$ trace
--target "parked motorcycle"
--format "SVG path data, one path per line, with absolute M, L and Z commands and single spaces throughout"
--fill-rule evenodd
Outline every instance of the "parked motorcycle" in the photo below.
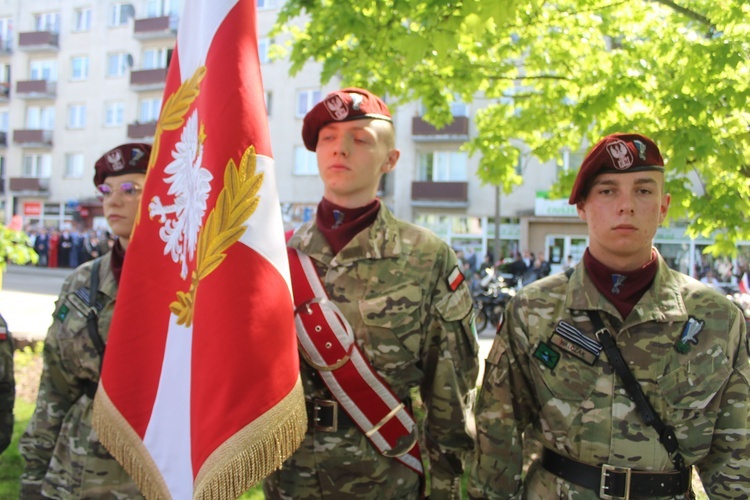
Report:
M 477 331 L 481 332 L 488 326 L 492 326 L 493 329 L 497 329 L 502 319 L 504 313 L 505 307 L 510 299 L 515 295 L 515 279 L 511 276 L 506 276 L 495 273 L 493 269 L 488 269 L 487 273 L 481 282 L 482 287 L 480 291 L 474 294 L 474 304 L 476 312 L 476 318 L 475 322 Z

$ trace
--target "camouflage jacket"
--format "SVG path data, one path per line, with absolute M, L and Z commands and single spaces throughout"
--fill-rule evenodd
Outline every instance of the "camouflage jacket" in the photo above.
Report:
M 10 333 L 7 328 L 7 324 L 2 316 L 0 316 L 0 454 L 4 451 L 11 442 L 13 430 L 14 420 L 13 412 L 15 397 L 15 388 L 13 362 L 13 343 Z
M 357 235 L 335 257 L 314 222 L 303 225 L 288 242 L 308 255 L 315 264 L 330 299 L 337 305 L 352 327 L 357 344 L 377 372 L 401 400 L 409 398 L 413 388 L 421 394 L 426 413 L 421 440 L 429 456 L 432 498 L 448 498 L 456 495 L 465 455 L 473 449 L 473 438 L 466 427 L 478 373 L 477 344 L 473 327 L 472 302 L 467 285 L 463 283 L 453 292 L 449 287 L 447 277 L 458 264 L 454 252 L 433 233 L 395 218 L 383 204 L 373 225 Z M 416 473 L 395 460 L 381 455 L 359 429 L 351 423 L 333 432 L 309 430 L 300 448 L 263 485 L 269 498 L 393 499 L 418 497 L 420 478 Z M 329 392 L 315 370 L 302 361 L 301 372 L 306 398 L 332 399 Z
M 100 357 L 87 331 L 88 297 L 93 261 L 81 265 L 65 281 L 53 315 L 53 322 L 47 334 L 44 350 L 44 363 L 36 409 L 22 438 L 19 447 L 26 464 L 21 480 L 21 498 L 56 498 L 60 499 L 83 498 L 140 498 L 137 487 L 122 468 L 99 442 L 91 423 L 93 400 L 85 393 L 86 385 L 98 382 L 100 371 Z M 101 257 L 97 302 L 99 335 L 106 342 L 115 302 L 117 284 L 110 267 L 110 253 Z
M 746 326 L 737 308 L 719 293 L 692 279 L 669 268 L 659 255 L 659 267 L 652 285 L 624 321 L 613 305 L 598 292 L 581 263 L 569 280 L 562 272 L 524 288 L 509 304 L 504 322 L 490 352 L 476 410 L 478 446 L 470 480 L 470 494 L 477 498 L 533 497 L 544 498 L 598 498 L 598 493 L 561 480 L 533 463 L 521 487 L 520 481 L 522 462 L 522 433 L 531 425 L 527 432 L 556 453 L 593 465 L 607 464 L 651 471 L 671 471 L 675 469 L 654 428 L 645 426 L 634 404 L 608 362 L 604 352 L 593 359 L 586 349 L 561 348 L 555 337 L 565 323 L 596 344 L 595 330 L 585 310 L 596 310 L 616 340 L 619 350 L 654 408 L 666 425 L 674 426 L 681 454 L 687 465 L 697 465 L 705 489 L 711 498 L 746 498 L 750 492 L 750 407 L 748 403 L 750 372 Z

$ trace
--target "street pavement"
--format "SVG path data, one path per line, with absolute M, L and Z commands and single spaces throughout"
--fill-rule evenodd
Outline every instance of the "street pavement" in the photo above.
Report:
M 52 269 L 32 266 L 21 266 L 9 265 L 2 277 L 2 288 L 0 292 L 0 313 L 4 317 L 13 336 L 22 344 L 38 340 L 43 340 L 51 323 L 55 302 L 60 291 L 64 280 L 73 270 L 56 268 Z
M 19 266 L 9 265 L 3 274 L 2 285 L 0 292 L 0 313 L 4 317 L 13 336 L 22 346 L 37 340 L 43 340 L 51 323 L 56 301 L 65 278 L 72 273 L 73 269 L 46 268 L 31 266 Z M 489 352 L 494 336 L 494 330 L 490 326 L 478 334 L 480 359 L 484 360 Z

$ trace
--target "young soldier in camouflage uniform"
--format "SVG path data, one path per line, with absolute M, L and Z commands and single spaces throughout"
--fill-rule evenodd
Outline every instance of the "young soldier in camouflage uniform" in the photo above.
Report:
M 472 303 L 468 287 L 461 280 L 454 252 L 433 233 L 398 219 L 375 197 L 382 175 L 394 168 L 400 153 L 395 149 L 393 124 L 386 104 L 367 90 L 352 88 L 331 93 L 305 116 L 302 135 L 307 148 L 317 154 L 319 172 L 324 185 L 324 197 L 318 207 L 316 219 L 300 227 L 287 244 L 309 255 L 329 298 L 352 326 L 355 342 L 373 368 L 408 407 L 412 389 L 419 389 L 426 413 L 421 440 L 428 454 L 431 479 L 431 498 L 458 498 L 464 457 L 474 447 L 467 425 L 470 397 L 478 375 L 477 345 L 472 326 Z M 393 499 L 419 498 L 421 478 L 417 472 L 378 452 L 367 436 L 334 401 L 320 374 L 303 357 L 301 368 L 310 421 L 306 437 L 298 451 L 263 483 L 267 498 Z M 317 411 L 333 406 L 336 415 L 324 425 Z
M 19 447 L 26 464 L 22 477 L 22 498 L 54 498 L 58 499 L 99 498 L 141 499 L 136 485 L 98 440 L 91 423 L 93 400 L 99 377 L 102 357 L 115 304 L 119 278 L 138 207 L 151 149 L 149 144 L 123 144 L 103 155 L 95 164 L 94 183 L 102 200 L 104 214 L 113 234 L 118 238 L 112 250 L 103 256 L 80 266 L 65 281 L 53 315 L 53 323 L 47 334 L 44 351 L 44 363 L 36 409 L 22 438 Z M 96 289 L 93 308 L 96 312 L 89 325 L 89 315 L 92 310 L 89 300 L 92 283 Z
M 0 454 L 4 451 L 10 443 L 12 438 L 14 419 L 13 413 L 15 397 L 15 389 L 13 361 L 13 344 L 11 336 L 4 319 L 0 314 Z
M 750 494 L 750 424 L 748 347 L 745 324 L 737 308 L 718 292 L 669 268 L 652 244 L 657 228 L 667 214 L 671 196 L 664 193 L 663 159 L 655 143 L 638 134 L 617 134 L 606 137 L 588 153 L 578 174 L 570 199 L 588 226 L 590 243 L 583 259 L 569 276 L 561 272 L 524 288 L 508 306 L 505 319 L 489 355 L 476 411 L 478 447 L 470 480 L 470 494 L 476 498 L 662 498 L 682 498 L 690 495 L 690 468 L 694 465 L 710 498 L 747 498 Z M 529 435 L 545 446 L 541 459 L 532 463 L 522 483 L 522 444 Z M 631 372 L 635 380 L 629 390 L 618 373 Z M 631 397 L 639 385 L 646 398 Z M 653 412 L 642 411 L 650 402 Z

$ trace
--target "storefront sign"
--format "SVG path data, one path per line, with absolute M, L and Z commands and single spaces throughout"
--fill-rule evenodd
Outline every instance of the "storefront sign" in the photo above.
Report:
M 25 202 L 23 205 L 23 216 L 39 217 L 42 213 L 42 202 Z
M 576 205 L 569 205 L 567 199 L 551 200 L 537 197 L 535 200 L 535 205 L 534 216 L 541 216 L 566 217 L 577 217 Z

